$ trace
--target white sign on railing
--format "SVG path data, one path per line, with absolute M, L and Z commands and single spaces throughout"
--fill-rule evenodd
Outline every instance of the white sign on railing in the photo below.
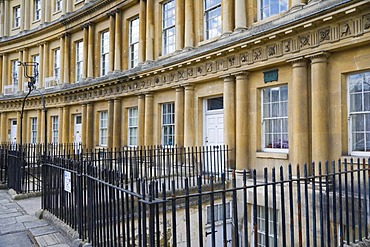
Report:
M 64 171 L 64 190 L 70 193 L 71 193 L 72 189 L 71 188 L 71 172 L 67 171 Z

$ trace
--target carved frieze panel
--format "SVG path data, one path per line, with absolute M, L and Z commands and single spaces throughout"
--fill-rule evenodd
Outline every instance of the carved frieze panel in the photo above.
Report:
M 218 71 L 222 71 L 227 69 L 227 67 L 228 69 L 227 64 L 224 59 L 220 59 L 216 61 L 216 70 Z
M 307 34 L 299 35 L 298 38 L 299 44 L 299 48 L 302 49 L 309 48 L 311 45 L 312 44 L 311 39 L 311 34 L 309 33 L 305 33 Z
M 364 15 L 363 17 L 364 31 L 366 32 L 370 31 L 370 14 L 366 14 L 368 15 Z
M 254 62 L 259 61 L 261 61 L 263 59 L 262 52 L 262 48 L 260 47 L 256 49 L 253 49 L 252 53 L 253 59 Z
M 252 57 L 250 52 L 248 51 L 246 52 L 244 52 L 240 54 L 240 63 L 241 65 L 245 64 L 249 64 L 253 63 Z
M 331 27 L 326 27 L 318 30 L 318 34 L 319 42 L 320 44 L 330 42 L 332 38 L 331 29 Z

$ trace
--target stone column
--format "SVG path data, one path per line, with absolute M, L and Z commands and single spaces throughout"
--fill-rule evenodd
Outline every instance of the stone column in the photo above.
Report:
M 305 5 L 306 1 L 307 0 L 290 0 L 292 1 L 292 5 L 291 9 L 293 10 L 297 10 L 300 9 Z
M 44 58 L 43 49 L 43 45 L 41 44 L 39 44 L 39 62 L 38 71 L 39 75 L 38 76 L 38 88 L 43 88 L 44 86 L 44 69 L 43 62 Z
M 2 143 L 7 142 L 8 127 L 7 124 L 7 114 L 6 112 L 2 112 L 1 114 L 0 121 L 0 142 Z
M 303 59 L 292 60 L 292 82 L 288 84 L 289 100 L 288 108 L 291 115 L 289 125 L 291 125 L 289 139 L 289 160 L 293 165 L 298 164 L 302 165 L 305 163 L 310 163 L 309 154 L 310 153 L 309 146 L 309 124 L 308 97 L 308 74 L 307 61 Z
M 69 106 L 64 106 L 63 109 L 63 113 L 62 130 L 63 130 L 62 135 L 62 143 L 69 143 L 70 141 L 70 137 L 69 139 L 71 128 L 69 120 L 70 121 L 69 113 L 70 115 Z
M 49 70 L 50 66 L 49 61 L 49 45 L 46 41 L 43 46 L 44 61 L 43 62 L 43 77 L 44 81 L 49 75 Z M 44 87 L 45 85 L 45 81 L 44 82 Z
M 91 24 L 89 25 L 88 36 L 88 57 L 87 62 L 88 60 L 87 66 L 88 70 L 87 75 L 88 78 L 93 78 L 94 76 L 94 28 L 93 24 Z
M 118 98 L 114 99 L 114 112 L 113 131 L 113 148 L 120 148 L 121 146 L 121 128 L 122 124 L 121 119 L 121 99 L 116 99 Z
M 112 72 L 114 69 L 114 64 L 115 46 L 115 13 L 113 12 L 114 13 L 109 13 L 109 55 L 108 72 Z
M 4 35 L 4 10 L 5 12 L 4 7 L 4 1 L 0 1 L 0 37 L 3 37 Z
M 3 69 L 0 69 L 0 95 L 2 94 L 3 90 L 3 86 L 5 81 L 3 79 Z M 3 54 L 0 54 L 0 68 L 3 68 Z
M 246 3 L 245 1 L 247 0 L 235 0 L 235 28 L 236 30 L 241 29 L 245 29 L 247 26 L 247 16 Z
M 194 45 L 194 13 L 193 0 L 185 0 L 185 39 L 184 44 L 185 48 L 193 47 Z
M 236 75 L 236 129 L 235 127 L 236 133 L 236 169 L 241 171 L 245 169 L 245 170 L 249 170 L 249 166 L 248 159 L 249 155 L 248 148 L 249 133 L 248 132 L 248 102 L 249 98 L 248 91 L 248 72 L 244 72 Z
M 11 20 L 10 15 L 11 17 L 10 8 L 10 0 L 4 0 L 4 6 L 5 4 L 4 11 L 4 36 L 9 36 L 9 33 L 11 24 Z
M 328 115 L 329 113 L 328 108 L 328 104 L 327 63 L 327 58 L 328 54 L 324 53 L 319 53 L 321 54 L 314 55 L 310 57 L 311 61 L 311 111 L 312 131 L 311 135 L 312 143 L 312 160 L 316 162 L 324 162 L 329 159 L 329 136 Z
M 23 90 L 23 66 L 18 66 L 18 86 L 17 90 L 18 92 L 22 92 Z M 18 61 L 22 61 L 23 59 L 23 50 L 19 50 L 18 53 Z
M 20 91 L 26 91 L 28 90 L 24 90 L 24 87 L 25 83 L 28 83 L 28 78 L 26 78 L 24 74 L 23 74 L 22 78 L 18 78 L 20 79 L 19 81 L 21 85 L 20 84 L 21 88 L 20 86 Z M 28 50 L 26 47 L 23 51 L 22 58 L 20 61 L 24 62 L 28 62 L 29 61 L 28 56 Z M 30 74 L 32 73 L 31 69 L 32 68 L 28 67 L 27 66 L 26 71 L 29 75 Z M 22 68 L 22 72 L 24 73 L 24 69 L 21 65 L 20 67 Z
M 176 90 L 175 109 L 175 144 L 180 147 L 185 145 L 184 144 L 184 88 L 182 87 L 177 87 Z
M 24 1 L 24 5 L 22 5 L 23 9 L 25 10 L 23 14 L 24 14 L 23 17 L 24 18 L 23 23 L 23 30 L 29 30 L 30 28 L 30 22 L 31 16 L 29 15 L 33 12 L 29 11 L 30 9 L 30 1 L 26 1 L 28 0 Z
M 64 38 L 65 40 L 65 34 L 62 34 L 60 38 L 60 70 L 59 79 L 59 83 L 63 83 L 64 79 L 64 74 L 65 68 L 64 61 L 65 43 Z
M 58 141 L 59 143 L 63 143 L 63 132 L 67 130 L 64 129 L 63 122 L 64 121 L 63 114 L 63 107 L 59 107 L 58 110 L 59 117 L 58 118 Z
M 184 146 L 187 147 L 193 147 L 195 144 L 195 133 L 194 104 L 194 86 L 192 85 L 186 85 L 185 88 L 185 96 L 184 113 L 185 111 L 184 118 L 185 118 L 184 123 Z
M 154 0 L 147 0 L 146 23 L 146 59 L 147 61 L 151 61 L 154 60 Z
M 43 121 L 42 120 L 42 113 L 41 109 L 38 109 L 37 112 L 37 133 L 36 142 L 39 143 L 44 143 L 43 133 L 41 132 L 45 129 L 43 127 L 42 129 L 42 125 L 41 127 Z
M 60 56 L 64 56 L 64 75 L 62 74 L 60 75 L 64 77 L 63 81 L 65 83 L 69 83 L 70 81 L 70 60 L 71 53 L 70 40 L 70 34 L 68 33 L 66 33 L 64 39 L 64 52 L 60 54 L 62 55 Z
M 222 10 L 222 32 L 225 33 L 230 33 L 233 31 L 234 27 L 234 0 L 222 0 L 222 6 L 221 4 Z
M 90 150 L 93 149 L 94 141 L 94 106 L 92 102 L 88 103 L 87 104 L 87 115 L 86 120 L 87 118 L 86 129 L 86 148 Z
M 22 126 L 23 124 L 22 137 L 22 144 L 24 143 L 28 143 L 28 139 L 26 138 L 27 134 L 27 126 L 26 122 L 27 116 L 27 111 L 24 111 L 23 114 L 23 121 Z M 21 138 L 21 111 L 18 111 L 17 114 L 17 127 L 16 142 L 19 143 L 20 143 Z
M 144 145 L 147 146 L 153 145 L 153 132 L 154 134 L 153 125 L 153 120 L 154 116 L 153 111 L 153 100 L 154 98 L 152 93 L 147 93 L 145 96 L 145 132 L 144 130 L 145 141 Z
M 81 139 L 82 147 L 84 148 L 86 147 L 87 139 L 85 138 L 88 138 L 87 131 L 87 114 L 86 103 L 82 103 L 81 108 L 82 106 L 82 112 L 81 116 L 82 118 L 81 129 L 82 127 L 81 134 Z
M 183 49 L 184 45 L 185 17 L 185 10 L 184 12 L 185 4 L 184 0 L 176 0 L 176 16 L 175 35 L 175 39 L 176 50 L 180 50 Z
M 3 90 L 5 85 L 7 85 L 8 77 L 8 71 L 9 67 L 8 69 L 9 64 L 8 60 L 8 56 L 5 52 L 2 57 L 3 57 L 2 62 L 3 62 L 2 73 L 2 85 L 1 89 L 0 89 L 2 93 L 4 93 Z
M 86 79 L 88 71 L 88 32 L 88 25 L 83 25 L 83 59 L 83 63 L 82 78 L 85 79 Z
M 227 145 L 230 151 L 229 156 L 229 163 L 231 168 L 235 168 L 235 146 L 236 138 L 235 127 L 236 122 L 235 115 L 235 80 L 234 76 L 227 76 L 223 78 L 224 80 L 224 93 L 223 97 L 224 111 L 224 144 Z
M 110 148 L 110 150 L 113 146 L 113 135 L 114 115 L 114 101 L 113 99 L 109 99 L 108 102 L 108 133 L 107 144 L 107 148 Z
M 146 36 L 146 2 L 144 1 L 140 1 L 139 23 L 139 38 L 140 42 L 139 43 L 139 47 L 138 62 L 141 63 L 145 61 L 146 57 L 145 58 Z
M 140 146 L 144 146 L 144 136 L 145 120 L 145 95 L 139 95 L 138 98 L 138 126 L 137 141 L 137 145 Z
M 121 65 L 122 53 L 121 49 L 122 43 L 122 21 L 120 9 L 115 12 L 115 35 L 114 54 L 114 71 L 119 71 L 122 69 Z

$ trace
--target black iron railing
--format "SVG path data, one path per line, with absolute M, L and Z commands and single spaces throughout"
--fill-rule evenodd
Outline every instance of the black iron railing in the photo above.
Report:
M 341 246 L 345 244 L 357 243 L 369 238 L 370 169 L 367 165 L 370 161 L 340 161 L 331 163 L 281 167 L 270 171 L 266 168 L 263 174 L 257 174 L 255 170 L 250 172 L 246 171 L 228 177 L 228 168 L 215 173 L 199 172 L 184 172 L 181 177 L 170 173 L 155 173 L 152 166 L 147 167 L 147 157 L 150 161 L 148 164 L 162 167 L 163 163 L 155 163 L 155 151 L 150 149 L 140 150 L 148 155 L 134 156 L 126 148 L 127 154 L 122 154 L 97 151 L 86 156 L 81 154 L 79 160 L 52 158 L 44 166 L 44 207 L 78 231 L 81 238 L 97 246 L 174 246 L 178 245 L 195 246 Z M 119 166 L 122 162 L 129 167 Z M 170 162 L 171 172 L 174 164 Z M 141 152 L 135 149 L 131 152 Z

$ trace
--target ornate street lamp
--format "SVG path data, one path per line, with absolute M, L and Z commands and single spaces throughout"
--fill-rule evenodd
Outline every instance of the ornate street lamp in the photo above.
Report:
M 44 142 L 45 140 L 44 149 L 44 157 L 46 160 L 47 150 L 47 110 L 45 104 L 44 95 L 37 89 L 35 85 L 37 76 L 38 76 L 38 65 L 40 65 L 36 62 L 19 62 L 18 66 L 22 66 L 24 70 L 24 76 L 29 79 L 28 84 L 28 92 L 23 99 L 20 120 L 21 120 L 20 131 L 20 148 L 21 154 L 23 157 L 22 149 L 23 141 L 22 143 L 23 133 L 23 116 L 25 104 L 27 97 L 32 93 L 30 92 L 34 91 L 38 92 L 41 97 L 43 107 L 44 115 L 44 121 L 45 125 L 44 130 Z M 28 68 L 32 68 L 30 73 Z

